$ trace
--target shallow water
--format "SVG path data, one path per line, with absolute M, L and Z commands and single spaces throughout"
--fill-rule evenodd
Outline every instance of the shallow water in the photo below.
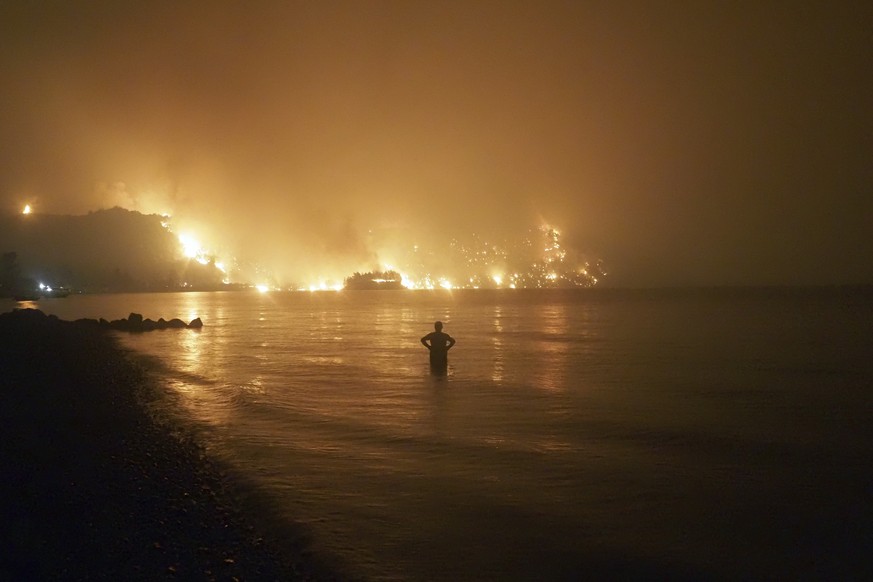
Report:
M 164 361 L 168 397 L 163 411 L 199 425 L 208 447 L 268 492 L 279 515 L 311 530 L 316 552 L 342 567 L 345 576 L 382 580 L 490 580 L 573 579 L 614 574 L 707 578 L 839 575 L 861 570 L 871 549 L 871 387 L 873 383 L 873 297 L 863 291 L 834 289 L 678 290 L 674 291 L 528 291 L 279 293 L 205 293 L 80 296 L 41 301 L 35 306 L 64 318 L 123 317 L 133 310 L 151 318 L 204 319 L 203 330 L 172 330 L 122 336 L 126 345 Z M 418 342 L 437 318 L 459 342 L 450 353 L 448 377 L 430 376 L 426 351 Z

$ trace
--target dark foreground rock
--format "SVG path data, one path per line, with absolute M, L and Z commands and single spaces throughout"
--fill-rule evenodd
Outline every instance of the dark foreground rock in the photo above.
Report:
M 172 435 L 149 416 L 136 396 L 150 388 L 145 374 L 122 353 L 98 323 L 67 323 L 32 309 L 0 314 L 0 568 L 0 580 L 287 580 L 332 578 L 301 557 L 302 542 L 296 546 L 267 540 L 250 524 L 257 521 L 240 510 L 220 468 L 209 461 L 194 443 Z
M 177 318 L 172 319 L 168 321 L 162 318 L 156 321 L 149 319 L 144 319 L 142 315 L 137 313 L 130 313 L 129 318 L 110 321 L 102 319 L 97 321 L 98 325 L 119 331 L 140 332 L 168 329 L 200 329 L 204 326 L 202 320 L 198 317 L 187 324 L 183 321 Z M 93 320 L 78 320 L 78 322 L 86 322 L 90 324 Z
M 199 330 L 204 325 L 200 317 L 194 319 L 188 324 L 177 318 L 172 319 L 168 321 L 163 318 L 161 318 L 156 321 L 146 318 L 144 319 L 141 314 L 131 313 L 127 318 L 125 318 L 109 321 L 103 318 L 98 319 L 84 318 L 75 320 L 73 323 L 83 326 L 98 327 L 119 331 L 134 332 L 134 333 L 169 329 L 190 329 Z M 40 313 L 38 310 L 28 310 Z

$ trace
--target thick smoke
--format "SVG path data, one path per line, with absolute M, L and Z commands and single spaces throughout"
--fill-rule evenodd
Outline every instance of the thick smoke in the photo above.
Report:
M 15 212 L 27 201 L 39 212 L 80 214 L 113 206 L 173 215 L 173 228 L 193 232 L 206 247 L 287 282 L 377 267 L 414 244 L 433 248 L 475 234 L 496 240 L 512 239 L 545 223 L 558 226 L 565 244 L 589 258 L 603 258 L 615 285 L 868 281 L 873 279 L 869 232 L 873 201 L 864 188 L 871 183 L 869 136 L 873 131 L 869 7 L 822 7 L 786 14 L 776 5 L 525 3 L 245 3 L 217 1 L 206 3 L 3 3 L 0 7 L 0 79 L 0 198 L 4 212 Z

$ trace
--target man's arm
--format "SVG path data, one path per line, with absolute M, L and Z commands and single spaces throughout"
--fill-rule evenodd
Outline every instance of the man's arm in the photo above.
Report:
M 452 348 L 455 345 L 456 341 L 453 337 L 449 336 L 448 341 L 447 350 Z
M 428 344 L 427 341 L 429 338 L 429 334 L 421 338 L 421 343 L 430 350 L 431 349 L 431 345 Z

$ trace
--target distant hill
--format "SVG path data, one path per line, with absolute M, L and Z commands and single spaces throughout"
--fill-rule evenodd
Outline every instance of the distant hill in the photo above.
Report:
M 220 285 L 222 274 L 212 265 L 203 265 L 181 256 L 177 238 L 161 224 L 164 219 L 159 215 L 146 215 L 118 207 L 78 216 L 37 214 L 0 216 L 0 253 L 15 253 L 17 277 L 88 292 L 115 291 L 153 291 L 197 287 L 206 288 Z

